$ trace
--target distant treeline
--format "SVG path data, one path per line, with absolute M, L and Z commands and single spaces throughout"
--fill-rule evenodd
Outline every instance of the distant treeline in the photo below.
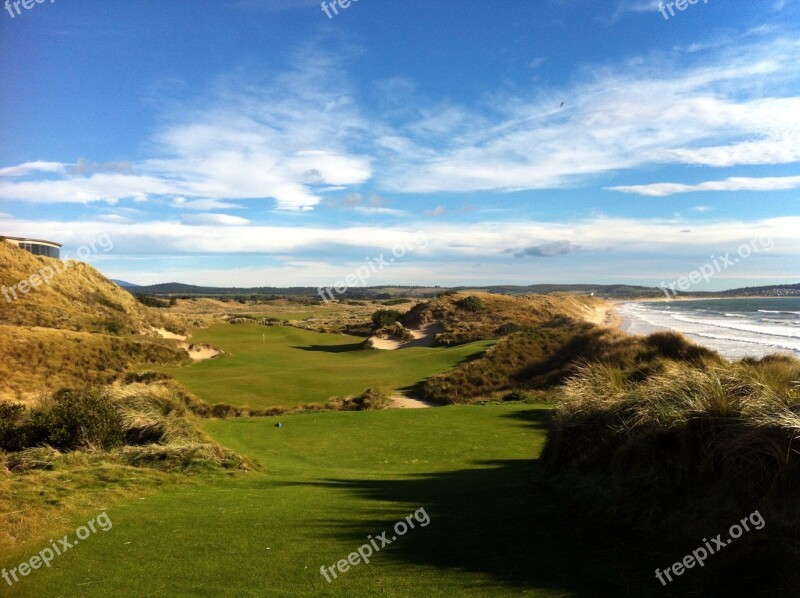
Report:
M 527 286 L 501 285 L 479 287 L 457 287 L 388 285 L 377 287 L 363 287 L 349 288 L 337 297 L 344 300 L 383 300 L 403 298 L 416 299 L 434 298 L 444 292 L 482 291 L 490 293 L 510 295 L 547 294 L 555 293 L 592 294 L 598 297 L 612 299 L 643 299 L 664 297 L 664 290 L 654 287 L 626 285 L 558 284 L 540 284 Z M 169 296 L 181 298 L 212 297 L 221 297 L 250 300 L 273 300 L 294 297 L 319 298 L 319 290 L 315 287 L 217 287 L 197 286 L 178 283 L 166 283 L 147 286 L 125 286 L 126 290 L 137 296 Z M 788 296 L 800 296 L 800 284 L 741 288 L 717 292 L 699 292 L 681 293 L 681 296 L 689 298 L 767 296 L 781 297 Z

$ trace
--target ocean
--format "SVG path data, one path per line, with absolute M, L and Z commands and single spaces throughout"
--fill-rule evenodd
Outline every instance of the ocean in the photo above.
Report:
M 623 320 L 622 329 L 632 334 L 647 334 L 658 331 L 671 330 L 683 333 L 694 341 L 717 351 L 727 358 L 736 359 L 748 356 L 760 357 L 772 353 L 791 353 L 800 357 L 800 297 L 793 298 L 684 300 L 649 302 L 632 302 L 619 305 L 616 310 Z

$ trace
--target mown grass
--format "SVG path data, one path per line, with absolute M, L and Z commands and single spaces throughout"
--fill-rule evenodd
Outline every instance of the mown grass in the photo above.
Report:
M 197 343 L 208 343 L 224 350 L 225 354 L 213 359 L 181 368 L 165 368 L 161 370 L 173 376 L 200 398 L 210 403 L 225 403 L 257 409 L 278 406 L 289 407 L 311 403 L 325 404 L 332 396 L 358 395 L 368 387 L 387 393 L 402 389 L 410 390 L 430 376 L 448 370 L 463 361 L 479 356 L 490 344 L 486 341 L 448 348 L 414 348 L 397 351 L 368 350 L 362 347 L 364 339 L 353 336 L 325 334 L 284 326 L 269 327 L 243 324 L 239 325 L 220 325 L 196 332 L 191 340 Z
M 538 481 L 536 457 L 542 445 L 549 409 L 531 406 L 499 405 L 367 412 L 327 412 L 286 416 L 278 429 L 273 419 L 208 420 L 205 428 L 216 440 L 264 465 L 264 471 L 163 492 L 106 506 L 114 527 L 108 533 L 97 534 L 55 561 L 52 569 L 36 571 L 9 592 L 9 596 L 168 596 L 172 597 L 341 596 L 514 596 L 575 596 L 618 595 L 625 589 L 647 596 L 635 572 L 650 576 L 650 562 L 640 563 L 645 552 L 582 534 L 582 522 L 560 516 L 560 500 Z M 329 585 L 320 574 L 320 566 L 335 564 L 363 543 L 421 507 L 432 519 L 428 527 L 414 529 L 375 556 L 369 564 L 357 565 Z M 51 535 L 63 535 L 98 513 L 93 507 L 51 527 Z M 14 566 L 41 546 L 35 540 L 2 557 L 2 566 Z

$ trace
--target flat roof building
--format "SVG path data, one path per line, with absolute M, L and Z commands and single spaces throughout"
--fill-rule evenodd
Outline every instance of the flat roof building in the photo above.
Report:
M 1 237 L 11 243 L 35 255 L 48 257 L 58 259 L 60 258 L 60 250 L 63 245 L 51 241 L 35 239 L 11 237 Z

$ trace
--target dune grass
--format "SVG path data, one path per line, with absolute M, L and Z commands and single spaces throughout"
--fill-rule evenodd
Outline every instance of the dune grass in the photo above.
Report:
M 771 356 L 758 360 L 749 359 L 731 363 L 683 362 L 665 363 L 662 369 L 643 379 L 633 379 L 617 366 L 605 363 L 589 364 L 567 383 L 542 458 L 554 481 L 570 492 L 581 511 L 593 514 L 594 525 L 608 529 L 630 528 L 677 546 L 687 546 L 726 528 L 733 521 L 757 509 L 769 525 L 763 532 L 746 536 L 711 565 L 674 585 L 686 595 L 798 595 L 800 580 L 796 564 L 800 554 L 797 482 L 800 472 L 800 361 L 789 356 Z
M 672 332 L 657 332 L 646 337 L 630 336 L 618 330 L 560 316 L 540 326 L 525 329 L 505 336 L 479 358 L 462 364 L 451 370 L 432 377 L 425 382 L 422 391 L 425 399 L 438 403 L 467 403 L 515 390 L 551 392 L 555 397 L 555 389 L 572 376 L 585 364 L 596 362 L 611 364 L 620 369 L 620 376 L 640 379 L 661 370 L 667 362 L 704 363 L 723 364 L 723 359 L 711 350 L 692 343 L 680 335 Z
M 179 368 L 162 368 L 200 398 L 212 404 L 225 403 L 257 409 L 277 406 L 289 407 L 311 403 L 323 404 L 333 396 L 357 395 L 369 387 L 388 393 L 402 389 L 409 391 L 430 376 L 445 371 L 466 360 L 480 355 L 491 343 L 486 341 L 448 348 L 414 348 L 397 351 L 364 350 L 362 338 L 343 335 L 326 334 L 285 326 L 268 326 L 245 325 L 219 325 L 195 332 L 191 342 L 211 344 L 224 350 L 225 354 L 214 359 Z
M 635 576 L 626 571 L 638 557 L 620 554 L 607 540 L 586 538 L 579 522 L 561 517 L 558 502 L 536 480 L 537 460 L 550 410 L 525 404 L 366 412 L 323 412 L 285 416 L 279 429 L 273 419 L 206 420 L 206 431 L 230 448 L 263 464 L 264 471 L 236 475 L 105 506 L 114 529 L 94 536 L 55 561 L 52 568 L 35 571 L 7 593 L 11 596 L 168 596 L 172 597 L 325 596 L 511 596 L 523 591 L 530 596 L 618 595 L 620 588 L 637 588 Z M 428 512 L 430 525 L 411 531 L 378 553 L 369 564 L 360 564 L 328 585 L 318 569 L 343 559 L 366 541 L 421 507 Z M 39 537 L 0 559 L 0 566 L 14 566 L 44 545 Z M 60 536 L 98 514 L 98 506 L 52 526 L 49 534 Z M 651 563 L 635 568 L 649 576 Z
M 167 364 L 181 364 L 189 361 L 188 356 L 171 341 L 130 335 L 120 336 L 52 329 L 29 328 L 0 325 L 0 400 L 13 400 L 30 403 L 37 397 L 62 388 L 108 384 L 119 378 L 128 368 L 144 368 Z

